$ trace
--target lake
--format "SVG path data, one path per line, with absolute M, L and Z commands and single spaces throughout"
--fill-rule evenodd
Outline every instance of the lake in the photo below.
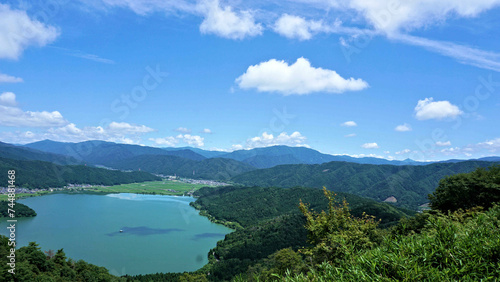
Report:
M 82 259 L 90 263 L 105 267 L 114 275 L 131 275 L 161 272 L 175 272 L 194 271 L 208 262 L 207 255 L 208 251 L 216 246 L 216 242 L 223 239 L 226 234 L 232 232 L 229 228 L 210 222 L 206 217 L 202 217 L 189 203 L 195 200 L 191 197 L 148 195 L 122 193 L 122 194 L 95 195 L 89 194 L 54 194 L 23 199 L 18 201 L 34 209 L 38 215 L 32 218 L 19 218 L 16 227 L 17 246 L 25 246 L 32 241 L 36 241 L 43 251 L 63 249 L 68 257 L 77 260 Z M 6 219 L 2 219 L 0 226 L 0 234 L 8 235 Z

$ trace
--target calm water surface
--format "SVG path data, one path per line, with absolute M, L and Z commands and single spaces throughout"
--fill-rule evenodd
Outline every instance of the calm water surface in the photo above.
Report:
M 104 195 L 78 194 L 55 194 L 24 199 L 18 201 L 34 209 L 38 215 L 33 218 L 18 219 L 16 237 L 18 246 L 25 246 L 32 241 L 36 241 L 44 251 L 51 249 L 55 251 L 63 247 L 67 256 L 75 260 L 82 259 L 93 264 L 106 267 L 114 275 L 193 271 L 207 263 L 207 254 L 210 249 L 216 246 L 216 242 L 232 231 L 226 227 L 212 223 L 206 218 L 199 215 L 197 211 L 188 204 L 195 200 L 190 197 L 143 195 L 123 193 Z M 0 227 L 0 234 L 8 235 L 6 220 L 2 220 Z

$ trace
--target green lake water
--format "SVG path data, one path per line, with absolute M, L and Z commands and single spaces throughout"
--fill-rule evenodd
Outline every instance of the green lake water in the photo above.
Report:
M 18 201 L 34 209 L 38 215 L 32 218 L 18 218 L 16 233 L 17 246 L 25 246 L 32 241 L 36 241 L 44 251 L 51 249 L 55 251 L 63 247 L 67 257 L 75 260 L 82 259 L 90 263 L 106 267 L 113 275 L 144 274 L 160 272 L 179 272 L 196 270 L 206 264 L 208 251 L 216 246 L 216 242 L 232 231 L 224 226 L 212 223 L 205 217 L 200 216 L 196 210 L 188 205 L 195 199 L 188 197 L 145 195 L 123 193 L 104 195 L 80 194 L 55 194 L 24 199 Z M 0 234 L 8 236 L 7 219 L 3 218 L 0 225 Z

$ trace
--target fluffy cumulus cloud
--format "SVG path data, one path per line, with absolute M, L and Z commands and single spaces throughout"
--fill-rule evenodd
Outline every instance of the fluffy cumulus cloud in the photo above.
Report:
M 363 148 L 368 149 L 375 149 L 379 148 L 378 144 L 376 143 L 366 143 L 360 146 Z
M 203 147 L 204 145 L 204 138 L 200 136 L 196 135 L 184 134 L 180 134 L 176 136 L 170 136 L 162 138 L 149 138 L 149 140 L 154 142 L 156 146 L 157 145 L 164 146 L 173 147 L 182 142 L 192 146 L 199 147 Z
M 436 146 L 442 147 L 451 146 L 451 142 L 449 141 L 443 142 L 445 141 L 438 141 L 434 144 L 436 144 Z
M 494 139 L 485 141 L 477 144 L 477 147 L 484 149 L 486 149 L 492 152 L 497 152 L 495 151 L 500 150 L 500 138 L 496 138 Z
M 410 125 L 406 123 L 404 123 L 404 124 L 396 126 L 395 129 L 395 131 L 402 132 L 411 131 L 412 129 Z
M 321 21 L 307 20 L 299 16 L 290 15 L 285 13 L 275 22 L 273 29 L 276 32 L 281 35 L 291 39 L 306 40 L 311 39 L 314 34 L 325 29 Z
M 426 98 L 423 100 L 419 100 L 415 109 L 415 117 L 419 120 L 425 120 L 434 119 L 439 120 L 448 119 L 452 119 L 457 117 L 463 113 L 457 106 L 452 104 L 448 101 L 434 101 L 432 97 L 430 98 Z
M 1 73 L 0 74 L 0 83 L 16 83 L 23 82 L 23 79 L 19 77 L 16 77 Z
M 347 121 L 343 123 L 342 122 L 341 126 L 348 127 L 353 127 L 357 126 L 357 123 L 353 121 Z
M 404 150 L 396 152 L 395 153 L 396 155 L 400 155 L 409 153 L 412 151 L 409 149 L 404 149 Z
M 200 11 L 206 16 L 200 26 L 201 33 L 208 34 L 214 34 L 225 38 L 234 39 L 242 39 L 246 37 L 251 37 L 261 35 L 263 28 L 261 24 L 255 22 L 253 15 L 250 11 L 243 11 L 235 12 L 232 7 L 228 6 L 221 7 L 218 0 L 201 2 L 199 6 Z
M 183 133 L 187 134 L 191 133 L 191 130 L 187 128 L 183 127 L 179 127 L 176 129 L 173 130 L 181 133 Z
M 309 61 L 301 56 L 295 63 L 290 65 L 282 60 L 271 59 L 271 60 L 250 66 L 245 73 L 236 79 L 236 83 L 243 89 L 248 89 L 255 88 L 260 92 L 278 92 L 287 95 L 295 94 L 300 95 L 309 94 L 315 92 L 319 92 L 342 93 L 348 91 L 358 91 L 368 87 L 368 83 L 360 79 L 350 78 L 346 79 L 342 77 L 333 70 L 312 67 Z
M 262 147 L 266 147 L 279 145 L 283 145 L 297 147 L 310 147 L 305 143 L 307 138 L 297 131 L 296 131 L 289 135 L 285 131 L 276 136 L 272 134 L 265 132 L 260 136 L 253 137 L 248 139 L 244 145 L 238 144 L 232 146 L 232 150 L 250 149 Z
M 184 134 L 185 135 L 179 134 L 176 138 L 182 141 L 183 142 L 196 147 L 203 147 L 204 145 L 204 138 L 200 136 L 196 135 Z
M 207 134 L 212 134 L 212 131 L 210 129 L 206 128 L 202 130 L 202 133 Z
M 14 59 L 18 59 L 26 48 L 30 46 L 44 46 L 54 41 L 59 36 L 59 32 L 55 27 L 44 24 L 36 20 L 30 18 L 25 11 L 12 9 L 8 4 L 0 4 L 0 58 Z
M 56 111 L 51 112 L 45 111 L 38 112 L 30 111 L 23 111 L 21 108 L 17 107 L 16 96 L 13 92 L 5 92 L 0 95 L 0 125 L 18 127 L 47 127 L 62 126 L 68 123 L 63 117 L 60 112 Z
M 154 142 L 156 145 L 172 147 L 176 146 L 179 142 L 179 140 L 174 137 L 170 136 L 169 137 L 161 138 L 149 138 L 149 140 Z
M 16 106 L 17 104 L 16 100 L 16 96 L 14 93 L 10 92 L 5 92 L 1 94 L 0 95 L 0 105 L 9 106 Z

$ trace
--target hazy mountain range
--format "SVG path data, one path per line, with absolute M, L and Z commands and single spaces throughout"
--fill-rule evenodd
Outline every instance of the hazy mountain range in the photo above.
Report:
M 301 147 L 275 146 L 245 150 L 239 150 L 231 152 L 211 151 L 191 147 L 173 148 L 159 148 L 136 145 L 120 144 L 102 141 L 89 141 L 77 143 L 66 143 L 47 140 L 45 140 L 20 146 L 11 146 L 17 148 L 28 148 L 38 150 L 38 155 L 41 157 L 42 152 L 67 156 L 79 161 L 90 164 L 107 166 L 111 164 L 115 164 L 120 161 L 130 159 L 134 157 L 146 155 L 155 156 L 175 156 L 196 161 L 201 161 L 205 159 L 218 158 L 232 159 L 249 165 L 256 168 L 269 168 L 277 165 L 290 164 L 318 164 L 335 161 L 349 162 L 363 164 L 372 164 L 379 165 L 383 164 L 394 165 L 426 165 L 433 162 L 420 162 L 409 159 L 402 161 L 370 157 L 358 158 L 352 157 L 345 155 L 331 155 L 321 153 L 313 149 Z M 477 160 L 494 161 L 500 161 L 500 157 L 488 157 Z M 459 162 L 465 160 L 447 160 L 446 162 Z M 48 158 L 49 154 L 44 157 Z

